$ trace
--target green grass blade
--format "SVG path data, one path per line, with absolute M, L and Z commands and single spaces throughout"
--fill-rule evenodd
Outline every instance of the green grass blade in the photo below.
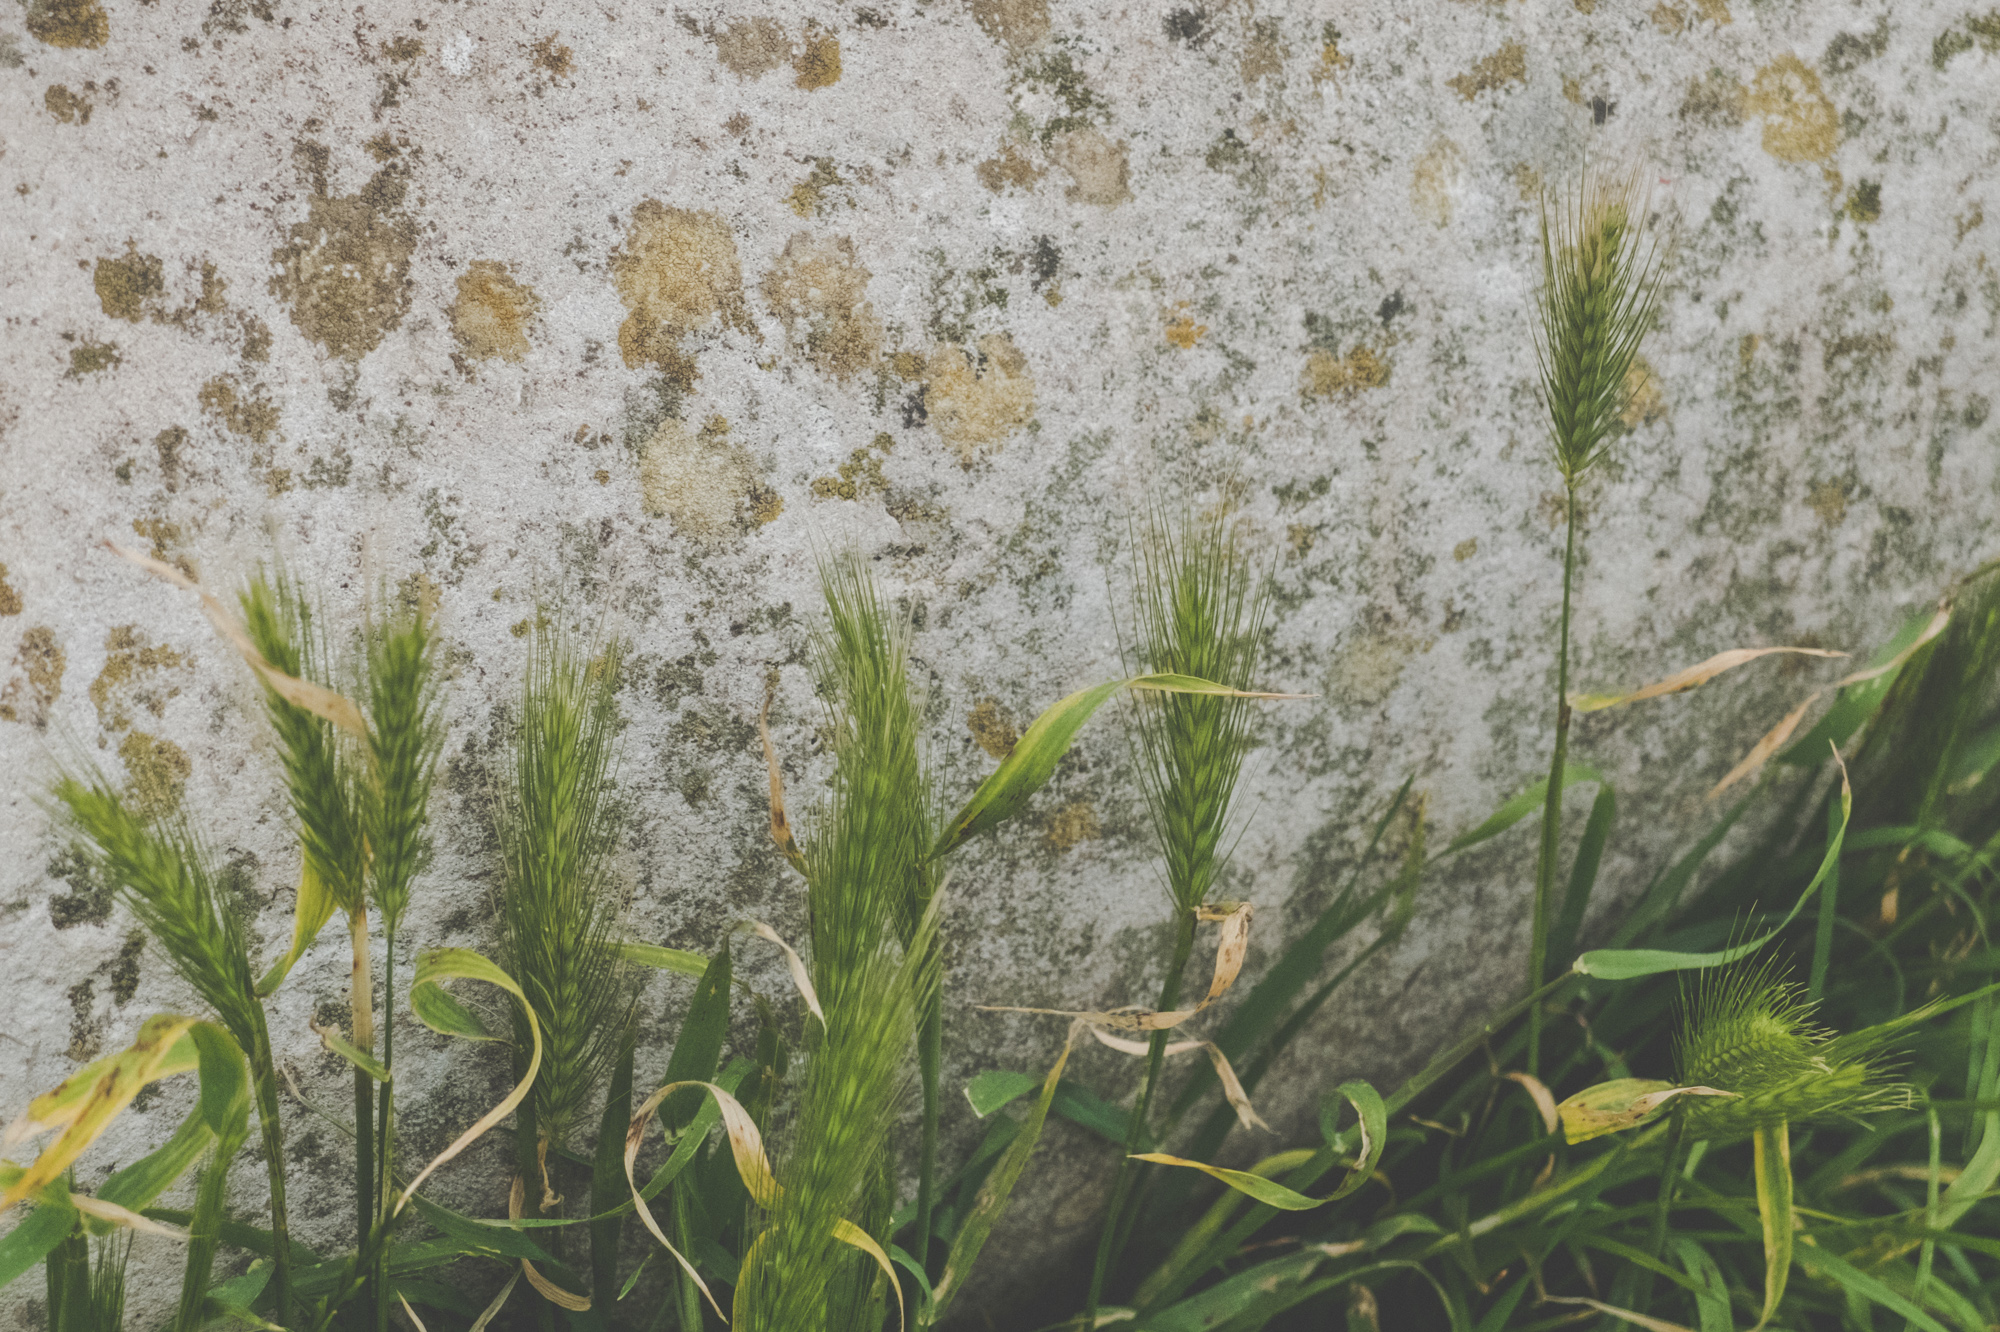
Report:
M 67 1186 L 59 1179 L 43 1191 L 30 1212 L 0 1239 L 0 1289 L 33 1269 L 77 1228 L 81 1215 L 67 1203 Z
M 1548 956 L 1552 964 L 1567 962 L 1574 953 L 1616 813 L 1616 794 L 1609 783 L 1601 783 L 1593 803 L 1584 832 L 1578 846 L 1559 912 L 1549 937 Z
M 1727 1284 L 1719 1267 L 1711 1255 L 1694 1240 L 1677 1237 L 1671 1242 L 1690 1280 L 1696 1288 L 1695 1301 L 1700 1332 L 1734 1332 Z
M 1765 1285 L 1761 1314 L 1753 1332 L 1768 1325 L 1781 1307 L 1794 1252 L 1793 1193 L 1788 1126 L 1782 1122 L 1756 1129 L 1753 1136 L 1755 1189 L 1765 1258 Z
M 1909 1324 L 1926 1332 L 1950 1332 L 1944 1326 L 1915 1304 L 1898 1294 L 1880 1279 L 1860 1270 L 1821 1246 L 1808 1245 L 1798 1248 L 1798 1262 L 1809 1271 L 1907 1320 Z
M 1541 809 L 1546 801 L 1549 783 L 1544 777 L 1504 803 L 1482 823 L 1453 841 L 1439 854 L 1439 859 L 1445 858 L 1499 835 L 1528 815 Z M 1562 784 L 1565 789 L 1582 782 L 1599 782 L 1603 780 L 1601 773 L 1592 766 L 1576 763 L 1565 763 Z
M 609 1214 L 626 1194 L 622 1160 L 625 1133 L 631 1117 L 634 1053 L 637 1031 L 636 1023 L 628 1020 L 614 1057 L 594 1155 L 590 1201 L 590 1239 L 593 1310 L 606 1317 L 617 1299 L 619 1249 L 623 1231 L 623 1216 Z

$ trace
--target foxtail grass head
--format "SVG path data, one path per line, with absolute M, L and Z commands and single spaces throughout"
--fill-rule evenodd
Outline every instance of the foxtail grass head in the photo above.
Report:
M 1868 1031 L 1843 1038 L 1812 1023 L 1815 1005 L 1769 963 L 1731 967 L 1706 976 L 1683 995 L 1683 1027 L 1676 1044 L 1680 1083 L 1731 1093 L 1726 1097 L 1688 1098 L 1689 1129 L 1703 1136 L 1726 1136 L 1759 1128 L 1902 1107 L 1910 1103 L 1910 1089 L 1888 1077 L 1881 1066 L 1880 1040 Z
M 367 739 L 369 778 L 366 826 L 371 857 L 371 895 L 392 934 L 406 909 L 413 879 L 428 865 L 431 847 L 428 823 L 429 799 L 444 735 L 437 680 L 435 630 L 429 610 L 421 604 L 393 616 L 372 620 L 367 629 L 364 680 L 368 718 Z
M 1153 513 L 1141 545 L 1134 666 L 1141 672 L 1189 675 L 1242 690 L 1254 689 L 1268 602 L 1248 555 L 1224 515 L 1166 517 Z M 1200 695 L 1148 694 L 1137 700 L 1144 789 L 1166 865 L 1169 891 L 1179 909 L 1191 911 L 1205 901 L 1216 876 L 1242 762 L 1252 744 L 1252 715 L 1244 699 Z
M 1567 485 L 1574 487 L 1603 456 L 1614 428 L 1631 403 L 1633 389 L 1629 380 L 1637 350 L 1659 309 L 1660 249 L 1647 227 L 1647 202 L 1633 173 L 1618 177 L 1587 176 L 1573 200 L 1543 202 L 1541 235 L 1545 275 L 1539 297 L 1537 348 L 1556 461 Z
M 629 997 L 616 947 L 620 900 L 609 862 L 621 830 L 611 793 L 617 719 L 615 698 L 622 656 L 616 646 L 592 657 L 554 631 L 537 632 L 515 741 L 513 770 L 499 819 L 503 869 L 502 918 L 510 971 L 523 986 L 534 1009 L 543 1016 L 544 1058 L 532 1092 L 538 1132 L 560 1141 L 615 1052 Z M 529 1036 L 525 1021 L 517 1018 L 524 1052 Z

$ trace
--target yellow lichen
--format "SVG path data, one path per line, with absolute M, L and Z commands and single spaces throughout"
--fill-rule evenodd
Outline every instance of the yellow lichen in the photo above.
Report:
M 1453 557 L 1455 562 L 1462 563 L 1476 554 L 1478 547 L 1477 537 L 1467 539 L 1456 544 L 1453 549 Z
M 1624 382 L 1626 405 L 1621 415 L 1622 422 L 1629 429 L 1664 418 L 1667 414 L 1667 405 L 1659 378 L 1651 365 L 1642 357 L 1635 356 L 1627 371 Z
M 1010 54 L 1018 56 L 1040 44 L 1047 36 L 1051 28 L 1048 0 L 971 0 L 970 7 L 973 18 L 990 37 L 1006 46 Z
M 1062 806 L 1051 816 L 1046 835 L 1047 841 L 1059 851 L 1066 851 L 1085 841 L 1096 840 L 1102 836 L 1100 821 L 1093 805 L 1086 799 L 1077 799 Z
M 134 812 L 144 818 L 155 819 L 169 816 L 179 807 L 187 780 L 191 774 L 191 764 L 185 752 L 172 741 L 136 729 L 124 737 L 118 748 L 118 754 L 128 773 L 127 798 Z
M 103 313 L 112 318 L 139 323 L 165 296 L 164 265 L 157 256 L 139 252 L 133 242 L 128 239 L 126 254 L 121 257 L 96 259 L 93 273 L 93 285 Z
M 1544 183 L 1541 173 L 1529 164 L 1521 163 L 1515 166 L 1512 175 L 1519 197 L 1524 202 L 1536 202 L 1542 198 Z
M 1049 158 L 1071 177 L 1072 182 L 1064 196 L 1071 201 L 1109 207 L 1130 200 L 1128 146 L 1124 141 L 1114 142 L 1094 128 L 1067 131 L 1054 137 L 1048 148 Z
M 1192 349 L 1207 332 L 1206 324 L 1197 324 L 1189 312 L 1185 302 L 1174 309 L 1165 329 L 1165 336 L 1168 342 L 1183 349 Z
M 792 44 L 782 25 L 771 17 L 735 18 L 709 35 L 721 63 L 742 78 L 757 78 L 783 65 L 791 58 Z
M 12 586 L 7 577 L 8 570 L 5 564 L 0 564 L 0 616 L 14 616 L 22 613 L 24 606 L 18 591 Z
M 843 380 L 872 365 L 879 356 L 883 327 L 866 295 L 871 272 L 859 261 L 852 239 L 841 237 L 821 240 L 804 231 L 790 237 L 783 252 L 759 285 L 766 306 L 784 325 L 789 343 L 822 371 Z
M 1648 17 L 1657 29 L 1669 35 L 1677 35 L 1684 31 L 1688 25 L 1687 11 L 1678 4 L 1670 3 L 1666 0 L 1660 0 L 1649 13 Z
M 1746 101 L 1747 108 L 1764 119 L 1762 145 L 1765 151 L 1779 160 L 1793 162 L 1822 161 L 1831 156 L 1838 143 L 1839 116 L 1831 100 L 1824 94 L 1819 75 L 1794 54 L 1786 53 L 1759 70 L 1753 80 Z
M 165 644 L 151 644 L 137 625 L 128 624 L 112 628 L 105 638 L 106 662 L 86 691 L 106 731 L 125 730 L 131 723 L 131 708 L 142 707 L 154 717 L 163 716 L 167 701 L 179 693 L 178 683 L 156 679 L 160 673 L 178 670 L 188 665 L 188 657 Z
M 516 280 L 502 262 L 487 260 L 473 261 L 456 280 L 457 297 L 449 312 L 453 334 L 468 355 L 476 359 L 499 358 L 514 362 L 522 360 L 530 348 L 525 327 L 540 306 L 535 291 Z
M 1257 24 L 1238 64 L 1238 76 L 1246 86 L 1254 86 L 1263 79 L 1282 77 L 1286 52 L 1276 22 L 1265 20 Z
M 87 95 L 75 93 L 65 84 L 53 84 L 45 90 L 43 101 L 45 111 L 60 123 L 88 125 L 93 109 L 93 103 Z
M 1725 0 L 1694 0 L 1697 11 L 1701 18 L 1719 25 L 1726 25 L 1732 23 L 1732 15 Z
M 1475 62 L 1470 71 L 1445 81 L 1467 101 L 1473 101 L 1481 92 L 1496 91 L 1511 82 L 1526 83 L 1525 47 L 1522 43 L 1509 41 L 1491 54 Z
M 544 70 L 553 78 L 561 79 L 570 78 L 573 66 L 573 53 L 570 47 L 559 43 L 560 32 L 554 32 L 534 43 L 530 50 L 531 63 L 534 67 Z
M 691 382 L 694 368 L 680 347 L 682 337 L 717 322 L 748 331 L 752 327 L 743 297 L 741 268 L 735 240 L 726 219 L 714 212 L 669 208 L 650 198 L 636 206 L 622 248 L 613 254 L 611 265 L 616 288 L 629 313 L 618 333 L 623 362 L 632 369 L 651 363 Z
M 35 625 L 23 633 L 13 660 L 14 673 L 0 694 L 0 719 L 40 724 L 50 707 L 60 695 L 62 678 L 66 667 L 66 656 L 51 626 Z
M 712 547 L 746 528 L 773 520 L 783 508 L 781 498 L 760 480 L 755 463 L 746 450 L 731 440 L 729 422 L 714 415 L 693 435 L 676 418 L 663 419 L 642 448 L 640 464 L 641 497 L 647 514 L 670 519 L 675 531 Z
M 74 49 L 94 49 L 103 47 L 109 39 L 109 17 L 97 0 L 29 0 L 25 20 L 28 33 L 50 46 Z
M 1845 518 L 1848 506 L 1848 486 L 1836 480 L 1809 485 L 1806 502 L 1828 528 L 1838 526 Z
M 1019 738 L 1017 728 L 1011 715 L 997 699 L 989 697 L 979 700 L 967 716 L 967 726 L 975 741 L 987 754 L 997 760 L 1005 760 L 1011 753 Z
M 333 355 L 357 360 L 376 348 L 407 312 L 410 300 L 410 261 L 417 241 L 417 225 L 401 210 L 407 187 L 401 163 L 384 167 L 356 194 L 332 198 L 313 196 L 307 219 L 288 228 L 288 243 L 271 254 L 281 271 L 270 279 L 270 291 L 288 306 L 294 326 Z
M 1456 192 L 1462 176 L 1464 159 L 1463 151 L 1449 138 L 1437 138 L 1417 162 L 1412 177 L 1411 202 L 1417 213 L 1440 227 L 1448 225 L 1453 216 Z
M 795 73 L 795 87 L 810 91 L 832 86 L 839 81 L 842 71 L 840 43 L 837 34 L 811 23 L 807 28 L 802 50 L 792 62 Z
M 1010 141 L 1003 144 L 999 153 L 994 157 L 978 163 L 974 168 L 975 176 L 985 188 L 995 193 L 1001 193 L 1010 185 L 1023 190 L 1031 190 L 1045 173 L 1016 143 Z
M 1375 350 L 1365 345 L 1355 346 L 1344 358 L 1326 349 L 1315 349 L 1309 354 L 1301 378 L 1301 395 L 1308 400 L 1338 396 L 1350 397 L 1364 390 L 1387 386 L 1391 377 L 1391 364 Z
M 219 376 L 204 383 L 197 394 L 201 406 L 232 434 L 247 438 L 260 445 L 266 443 L 277 430 L 281 417 L 280 409 L 269 399 L 263 386 L 259 384 L 244 386 L 230 376 Z
M 886 432 L 878 432 L 870 445 L 853 450 L 848 460 L 836 466 L 836 475 L 816 477 L 811 483 L 811 491 L 816 498 L 856 500 L 885 492 L 889 484 L 882 468 L 882 462 L 893 450 L 894 438 Z
M 944 343 L 928 357 L 925 402 L 929 420 L 942 438 L 958 452 L 962 466 L 968 467 L 1031 418 L 1036 388 L 1026 360 L 1008 334 L 982 337 L 974 350 Z

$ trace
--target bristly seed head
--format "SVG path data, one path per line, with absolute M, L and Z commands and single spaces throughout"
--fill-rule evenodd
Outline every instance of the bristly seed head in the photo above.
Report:
M 1604 455 L 1610 433 L 1631 400 L 1628 376 L 1639 346 L 1658 309 L 1661 249 L 1647 234 L 1645 205 L 1634 173 L 1618 178 L 1593 177 L 1585 179 L 1573 206 L 1554 212 L 1545 198 L 1542 216 L 1544 279 L 1539 298 L 1538 358 L 1558 466 L 1570 488 Z

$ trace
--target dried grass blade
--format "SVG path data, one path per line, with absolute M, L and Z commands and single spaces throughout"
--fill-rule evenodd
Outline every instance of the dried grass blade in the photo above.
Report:
M 1520 1070 L 1506 1072 L 1503 1077 L 1520 1085 L 1528 1092 L 1543 1120 L 1546 1133 L 1552 1134 L 1560 1127 L 1561 1121 L 1553 1094 L 1544 1082 L 1532 1075 Z
M 1766 1261 L 1766 1286 L 1761 1315 L 1752 1332 L 1768 1326 L 1781 1303 L 1789 1275 L 1794 1243 L 1793 1196 L 1788 1127 L 1782 1120 L 1775 1125 L 1756 1128 L 1753 1133 L 1755 1188 Z
M 1163 1047 L 1163 1056 L 1170 1057 L 1200 1049 L 1206 1053 L 1221 1084 L 1225 1098 L 1244 1128 L 1273 1131 L 1256 1111 L 1226 1055 L 1214 1041 L 1196 1039 L 1173 1042 Z M 1146 1056 L 1150 1048 L 1147 1043 L 1113 1036 L 1093 1026 L 1090 1033 L 1101 1045 L 1138 1058 Z
M 528 1020 L 532 1041 L 531 1055 L 525 1075 L 502 1101 L 464 1132 L 426 1166 L 400 1195 L 390 1215 L 398 1215 L 425 1179 L 506 1117 L 525 1099 L 541 1066 L 543 1047 L 540 1023 L 520 986 L 498 966 L 474 951 L 459 949 L 435 949 L 420 955 L 410 994 L 411 1010 L 439 1033 L 491 1040 L 473 1022 L 471 1031 L 463 1025 L 440 1025 L 439 1016 L 454 1024 L 458 1013 L 471 1017 L 454 999 L 447 1007 L 435 1001 L 449 998 L 440 987 L 443 980 L 457 978 L 481 980 L 507 991 L 519 1003 Z M 420 994 L 436 997 L 426 1001 L 420 1000 Z
M 1869 681 L 1900 668 L 1918 650 L 1941 634 L 1949 623 L 1952 611 L 1949 605 L 1941 605 L 1931 620 L 1915 640 L 1889 660 L 1876 667 L 1844 677 L 1829 687 L 1840 688 Z
M 683 1081 L 666 1084 L 650 1096 L 634 1113 L 628 1127 L 623 1158 L 625 1172 L 635 1207 L 643 1224 L 683 1269 L 726 1325 L 729 1319 L 700 1275 L 661 1230 L 635 1178 L 635 1162 L 647 1128 L 660 1104 L 672 1093 L 685 1087 L 698 1087 L 710 1093 L 723 1118 L 737 1170 L 754 1201 L 766 1208 L 776 1201 L 778 1186 L 769 1168 L 755 1122 L 731 1094 L 715 1084 L 701 1081 Z M 695 1120 L 695 1131 L 706 1132 L 699 1119 Z
M 531 1286 L 546 1299 L 564 1309 L 579 1312 L 588 1311 L 592 1305 L 591 1298 L 573 1293 L 544 1277 L 526 1257 L 518 1259 L 521 1275 L 525 1276 Z M 511 1221 L 520 1221 L 524 1208 L 525 1185 L 521 1177 L 516 1174 L 512 1179 L 509 1193 L 508 1214 Z M 545 1175 L 544 1192 L 546 1197 L 547 1187 Z
M 1200 1006 L 1204 1008 L 1215 1001 L 1233 985 L 1246 958 L 1249 933 L 1254 908 L 1251 903 L 1245 902 L 1229 908 L 1204 906 L 1196 913 L 1199 920 L 1221 922 L 1212 980 L 1208 993 Z
M 772 927 L 762 922 L 752 922 L 751 930 L 756 936 L 779 947 L 784 953 L 791 976 L 809 1010 L 818 1018 L 824 1028 L 826 1019 L 807 969 L 801 957 Z
M 399 1292 L 398 1299 L 404 1313 L 417 1332 L 428 1332 L 427 1327 L 408 1302 L 407 1298 Z
M 88 1195 L 71 1193 L 68 1200 L 79 1212 L 117 1226 L 186 1243 L 191 1237 L 188 1231 L 153 1220 L 119 1204 Z
M 468 1332 L 483 1332 L 504 1306 L 519 1279 L 518 1271 L 513 1273 L 488 1305 L 466 1331 Z
M 1574 712 L 1588 713 L 1691 690 L 1736 667 L 1772 654 L 1789 654 L 1829 658 L 1845 658 L 1848 653 L 1807 647 L 1774 646 L 1764 648 L 1727 650 L 1691 667 L 1627 693 L 1606 695 L 1571 694 L 1568 701 Z
M 263 682 L 287 702 L 312 713 L 360 738 L 366 736 L 366 725 L 357 706 L 342 695 L 276 669 L 257 649 L 240 623 L 222 602 L 172 565 L 106 540 L 104 548 L 175 586 L 196 593 L 212 626 L 242 657 Z
M 1792 735 L 1810 707 L 1822 695 L 1816 691 L 1799 704 L 1763 736 L 1752 748 L 1707 794 L 1707 798 L 1713 800 L 1739 781 L 1758 772 L 1764 764 Z
M 834 1237 L 870 1256 L 882 1271 L 889 1286 L 896 1294 L 899 1318 L 899 1332 L 907 1326 L 907 1317 L 902 1289 L 890 1259 L 875 1240 L 859 1227 L 844 1218 L 836 1221 L 832 1230 Z
M 803 875 L 806 871 L 805 861 L 791 830 L 785 808 L 782 771 L 768 725 L 768 715 L 773 701 L 774 689 L 768 687 L 758 721 L 759 733 L 768 768 L 770 830 L 773 842 L 787 861 Z
M 1587 1297 L 1567 1297 L 1543 1296 L 1543 1302 L 1548 1303 L 1583 1306 L 1653 1332 L 1692 1332 L 1685 1326 L 1621 1308 Z
M 1013 1006 L 981 1005 L 979 1011 L 1017 1013 L 1066 1017 L 1099 1028 L 1128 1031 L 1167 1031 L 1198 1015 L 1228 991 L 1238 977 L 1247 952 L 1248 931 L 1255 907 L 1248 902 L 1230 905 L 1205 906 L 1197 909 L 1197 920 L 1222 924 L 1212 980 L 1207 995 L 1193 1008 L 1162 1011 L 1134 1007 L 1107 1011 L 1075 1011 Z

